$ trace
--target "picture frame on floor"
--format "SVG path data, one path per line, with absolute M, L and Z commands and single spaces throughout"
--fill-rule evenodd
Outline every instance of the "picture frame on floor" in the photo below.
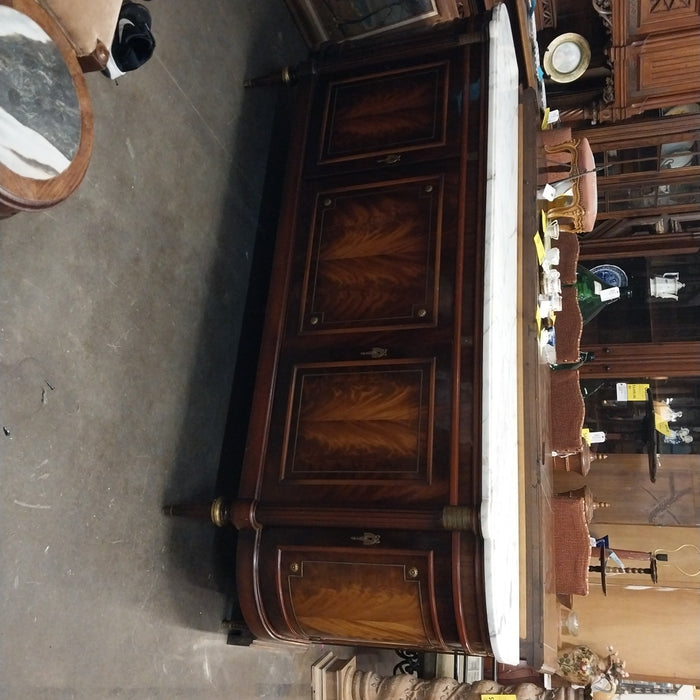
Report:
M 305 41 L 311 49 L 315 49 L 326 43 L 340 42 L 404 30 L 412 30 L 426 27 L 463 16 L 465 3 L 459 3 L 454 0 L 285 0 L 288 7 Z

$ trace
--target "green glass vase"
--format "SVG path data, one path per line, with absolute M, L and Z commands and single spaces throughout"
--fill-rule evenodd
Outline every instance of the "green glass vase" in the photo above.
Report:
M 577 268 L 577 279 L 575 283 L 578 303 L 583 319 L 584 326 L 605 308 L 621 298 L 629 298 L 632 290 L 626 289 L 622 290 L 616 286 L 610 285 L 580 264 Z

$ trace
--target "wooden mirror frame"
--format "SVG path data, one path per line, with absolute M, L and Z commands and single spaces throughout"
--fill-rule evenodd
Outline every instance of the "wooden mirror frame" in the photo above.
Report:
M 63 172 L 52 178 L 41 180 L 21 176 L 0 162 L 0 217 L 11 215 L 19 211 L 39 211 L 55 205 L 67 198 L 78 186 L 83 179 L 89 163 L 94 137 L 94 123 L 92 107 L 85 79 L 72 46 L 64 32 L 54 19 L 39 5 L 31 0 L 0 0 L 0 5 L 12 8 L 27 16 L 39 25 L 54 42 L 66 64 L 75 88 L 79 106 L 81 122 L 81 133 L 77 151 L 70 164 Z

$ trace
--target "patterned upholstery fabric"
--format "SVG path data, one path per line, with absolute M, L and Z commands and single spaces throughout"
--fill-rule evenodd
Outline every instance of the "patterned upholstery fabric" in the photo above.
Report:
M 585 408 L 579 385 L 579 370 L 557 370 L 551 372 L 550 391 L 550 418 L 551 448 L 554 453 L 565 454 L 580 451 L 583 446 L 582 431 L 584 420 Z
M 575 498 L 554 496 L 552 500 L 554 523 L 554 543 L 556 590 L 557 594 L 573 594 L 585 596 L 589 593 L 588 572 L 591 550 L 588 525 L 587 526 L 584 498 Z
M 572 286 L 562 286 L 562 310 L 556 313 L 555 333 L 556 343 L 555 341 L 557 363 L 570 363 L 579 361 L 580 342 L 583 328 L 583 320 L 577 298 L 576 288 Z
M 579 256 L 580 246 L 577 234 L 566 231 L 560 231 L 559 239 L 552 241 L 552 245 L 560 249 L 560 261 L 557 267 L 562 285 L 574 285 L 576 282 L 576 272 Z

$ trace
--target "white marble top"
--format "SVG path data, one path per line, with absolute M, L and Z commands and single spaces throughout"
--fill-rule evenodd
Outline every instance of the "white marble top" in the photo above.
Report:
M 50 37 L 32 18 L 9 6 L 0 6 L 0 163 L 22 177 L 43 180 L 54 178 L 69 167 L 79 148 L 81 135 L 81 118 L 79 102 L 72 76 L 60 52 Z
M 519 131 L 518 120 L 519 80 L 518 67 L 507 9 L 502 3 L 494 8 L 489 27 L 489 95 L 485 246 L 483 357 L 482 438 L 482 492 L 481 523 L 484 539 L 486 602 L 490 642 L 495 658 L 502 663 L 518 665 L 520 657 L 519 596 L 518 400 L 517 389 L 518 367 L 517 344 L 518 251 Z

